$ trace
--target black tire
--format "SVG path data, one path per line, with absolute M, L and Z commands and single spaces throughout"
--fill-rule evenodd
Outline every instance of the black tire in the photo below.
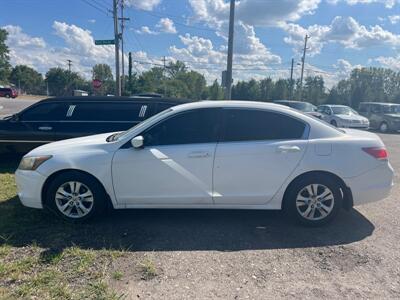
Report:
M 44 203 L 46 208 L 55 213 L 62 218 L 70 222 L 82 222 L 101 215 L 104 211 L 107 205 L 107 195 L 102 185 L 93 177 L 77 171 L 68 171 L 57 176 L 49 183 L 45 197 Z M 88 190 L 91 192 L 93 201 L 83 202 L 79 204 L 86 203 L 84 208 L 91 207 L 88 213 L 82 216 L 70 217 L 63 213 L 62 213 L 57 204 L 56 196 L 57 190 L 69 182 L 78 182 L 82 184 L 80 189 L 84 193 Z M 76 211 L 78 215 L 78 208 L 74 207 L 71 212 Z M 73 200 L 67 200 L 61 204 L 66 204 L 66 202 L 70 202 Z
M 337 127 L 337 122 L 334 120 L 333 119 L 330 123 L 332 126 Z
M 379 126 L 379 131 L 382 133 L 388 133 L 390 131 L 388 123 L 384 121 L 385 122 L 382 122 Z
M 6 98 L 10 98 L 10 95 L 8 94 L 5 95 Z
M 297 179 L 291 183 L 285 195 L 284 204 L 284 208 L 287 215 L 291 220 L 294 220 L 304 225 L 311 226 L 315 226 L 315 227 L 324 225 L 332 221 L 337 215 L 343 206 L 342 207 L 343 199 L 342 194 L 340 189 L 340 185 L 335 178 L 324 174 L 314 174 L 312 175 L 306 175 Z M 332 209 L 324 218 L 316 220 L 311 220 L 306 218 L 300 214 L 299 209 L 307 209 L 309 205 L 305 205 L 298 209 L 297 204 L 297 198 L 300 192 L 305 190 L 304 189 L 308 186 L 314 184 L 321 185 L 316 189 L 320 189 L 323 186 L 327 188 L 331 191 L 333 196 Z M 316 207 L 315 203 L 315 214 L 319 214 L 321 218 L 323 216 L 319 211 L 322 207 Z M 322 202 L 330 206 L 329 202 Z M 317 199 L 314 199 L 315 202 Z

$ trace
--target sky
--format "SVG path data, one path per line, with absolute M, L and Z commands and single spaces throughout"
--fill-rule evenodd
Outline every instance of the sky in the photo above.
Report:
M 289 78 L 292 57 L 295 61 L 294 78 L 300 77 L 301 61 L 305 35 L 309 35 L 304 76 L 322 75 L 329 87 L 339 80 L 348 76 L 353 68 L 365 66 L 388 67 L 400 72 L 400 0 L 236 0 L 234 50 L 234 81 L 265 78 Z M 91 78 L 91 69 L 95 63 L 106 63 L 113 67 L 115 56 L 113 46 L 95 46 L 94 39 L 113 39 L 112 0 L 0 0 L 0 26 L 9 32 L 8 43 L 12 65 L 26 64 L 44 74 L 49 68 L 56 67 L 68 68 L 67 59 L 72 60 L 72 69 L 86 78 Z M 125 23 L 124 39 L 125 43 L 125 61 L 127 70 L 127 52 L 132 52 L 134 71 L 140 73 L 154 66 L 162 65 L 162 57 L 166 57 L 167 63 L 181 60 L 191 69 L 203 73 L 209 83 L 216 79 L 220 80 L 222 71 L 226 68 L 229 4 L 227 0 L 124 0 L 125 16 L 131 19 Z

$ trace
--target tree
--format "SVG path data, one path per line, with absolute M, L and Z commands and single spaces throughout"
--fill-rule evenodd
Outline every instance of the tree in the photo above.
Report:
M 0 83 L 2 82 L 6 83 L 8 80 L 9 75 L 11 66 L 9 62 L 9 50 L 7 45 L 6 44 L 8 33 L 5 29 L 0 29 Z
M 106 64 L 96 64 L 92 69 L 92 75 L 93 79 L 96 79 L 102 81 L 102 85 L 101 88 L 94 90 L 95 94 L 101 95 L 114 94 L 115 89 L 114 86 L 115 83 L 113 77 L 112 71 L 110 66 Z
M 222 100 L 224 97 L 224 93 L 223 89 L 220 85 L 217 80 L 215 80 L 212 85 L 208 87 L 207 95 L 207 99 L 216 100 Z
M 45 88 L 44 87 L 44 83 L 42 75 L 32 68 L 25 65 L 18 65 L 13 68 L 9 77 L 9 81 L 19 88 L 23 91 L 29 94 L 40 94 L 44 93 Z
M 74 89 L 88 89 L 88 82 L 87 82 L 75 72 L 71 72 L 60 68 L 51 68 L 46 74 L 46 80 L 48 84 L 50 95 L 59 96 L 72 95 Z

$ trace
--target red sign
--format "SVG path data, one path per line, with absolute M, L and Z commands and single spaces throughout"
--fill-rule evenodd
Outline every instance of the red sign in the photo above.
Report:
M 98 79 L 94 79 L 92 82 L 93 87 L 97 89 L 101 87 L 102 85 L 102 81 Z

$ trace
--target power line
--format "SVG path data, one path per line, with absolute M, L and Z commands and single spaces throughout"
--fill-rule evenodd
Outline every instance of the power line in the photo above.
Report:
M 80 0 L 82 1 L 93 8 L 106 15 L 109 16 L 109 15 L 108 11 L 105 10 L 94 4 L 88 0 Z

